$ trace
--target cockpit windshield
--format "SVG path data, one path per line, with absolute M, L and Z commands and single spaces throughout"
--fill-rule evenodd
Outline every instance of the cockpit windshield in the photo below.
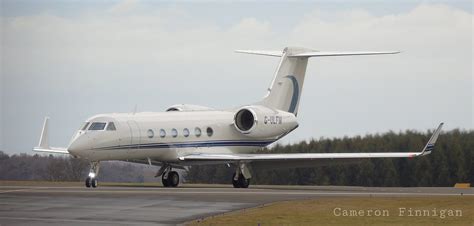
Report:
M 104 129 L 106 125 L 106 123 L 104 122 L 93 122 L 89 128 L 89 130 L 104 130 Z
M 89 122 L 85 122 L 81 128 L 80 130 L 84 131 L 85 130 L 86 130 L 90 123 Z

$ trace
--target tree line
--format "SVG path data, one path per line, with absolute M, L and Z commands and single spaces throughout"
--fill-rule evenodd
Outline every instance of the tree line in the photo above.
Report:
M 458 182 L 467 182 L 474 183 L 474 131 L 453 130 L 441 134 L 431 155 L 416 158 L 392 159 L 367 159 L 355 164 L 320 166 L 309 168 L 305 168 L 253 171 L 252 184 L 309 185 L 379 186 L 451 186 Z M 406 131 L 399 133 L 390 132 L 382 134 L 339 138 L 320 138 L 288 145 L 276 145 L 270 148 L 261 150 L 256 153 L 290 153 L 371 152 L 417 152 L 422 150 L 432 132 L 425 132 Z M 53 156 L 21 154 L 8 155 L 0 150 L 0 180 L 37 180 L 60 181 L 83 181 L 89 170 L 89 164 L 86 160 L 60 156 Z M 99 177 L 100 181 L 127 182 L 157 182 L 161 179 L 153 177 L 158 168 L 140 164 L 113 161 L 102 162 Z M 187 182 L 196 183 L 216 183 L 229 184 L 235 169 L 224 165 L 191 166 L 187 171 L 180 174 Z
M 58 155 L 40 155 L 36 154 L 32 155 L 24 154 L 16 154 L 9 156 L 0 150 L 0 180 L 34 180 L 57 181 L 84 181 L 89 172 L 90 166 L 87 160 Z M 156 167 L 151 167 L 147 165 L 135 164 L 125 162 L 111 161 L 105 161 L 101 163 L 99 175 L 99 181 L 118 182 L 147 182 L 158 181 L 153 176 L 157 171 Z

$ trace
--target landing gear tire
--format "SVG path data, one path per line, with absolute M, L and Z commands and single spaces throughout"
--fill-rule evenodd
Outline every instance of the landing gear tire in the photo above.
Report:
M 91 178 L 89 177 L 87 177 L 85 181 L 85 186 L 88 188 L 92 187 L 91 186 Z
M 94 179 L 91 179 L 91 187 L 95 188 L 98 187 L 98 180 L 96 178 L 92 178 Z
M 170 173 L 169 171 L 168 180 L 168 185 L 171 187 L 177 187 L 179 183 L 179 174 L 175 171 L 171 171 Z
M 250 179 L 245 179 L 245 177 L 241 174 L 239 175 L 238 180 L 235 180 L 235 174 L 234 172 L 232 179 L 232 183 L 234 188 L 248 188 L 250 183 Z
M 240 188 L 239 180 L 235 180 L 235 174 L 236 176 L 235 172 L 232 177 L 232 183 L 234 188 Z
M 241 188 L 248 188 L 250 183 L 250 179 L 245 179 L 243 175 L 240 175 L 239 178 L 239 183 Z
M 169 177 L 165 179 L 165 174 L 163 174 L 162 179 L 162 183 L 164 187 L 169 187 Z
M 90 187 L 94 188 L 98 187 L 98 180 L 95 178 L 87 177 L 85 181 L 85 186 L 88 188 L 92 188 Z
M 179 174 L 175 171 L 170 171 L 165 180 L 165 174 L 163 174 L 162 178 L 162 182 L 164 187 L 177 187 L 179 184 Z

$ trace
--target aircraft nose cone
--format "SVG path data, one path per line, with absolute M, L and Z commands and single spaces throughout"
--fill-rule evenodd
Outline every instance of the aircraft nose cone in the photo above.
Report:
M 75 136 L 75 137 L 71 142 L 68 148 L 68 150 L 71 154 L 79 156 L 83 155 L 86 151 L 90 149 L 90 143 L 87 135 L 83 134 L 79 134 Z

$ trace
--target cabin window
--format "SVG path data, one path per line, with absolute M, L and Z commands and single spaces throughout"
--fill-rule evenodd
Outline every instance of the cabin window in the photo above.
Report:
M 196 137 L 200 137 L 201 135 L 201 129 L 198 127 L 196 127 L 194 131 Z
M 116 128 L 113 122 L 109 122 L 107 126 L 106 130 L 111 131 L 115 131 L 116 129 Z
M 207 127 L 206 132 L 209 137 L 213 135 L 213 129 L 211 127 Z
M 151 139 L 152 138 L 154 137 L 154 131 L 151 129 L 150 128 L 147 132 L 147 137 Z
M 163 138 L 166 136 L 166 131 L 164 129 L 160 129 L 160 137 Z
M 82 125 L 81 130 L 86 130 L 90 123 L 89 122 L 85 122 L 83 126 Z
M 178 133 L 178 131 L 177 130 L 173 128 L 171 131 L 172 138 L 173 137 L 177 137 Z
M 183 128 L 183 133 L 184 137 L 188 137 L 190 133 L 188 129 L 186 127 L 184 130 Z
M 94 124 L 93 122 L 89 128 L 89 130 L 104 130 L 104 129 L 106 125 L 106 123 L 102 122 L 94 122 Z

